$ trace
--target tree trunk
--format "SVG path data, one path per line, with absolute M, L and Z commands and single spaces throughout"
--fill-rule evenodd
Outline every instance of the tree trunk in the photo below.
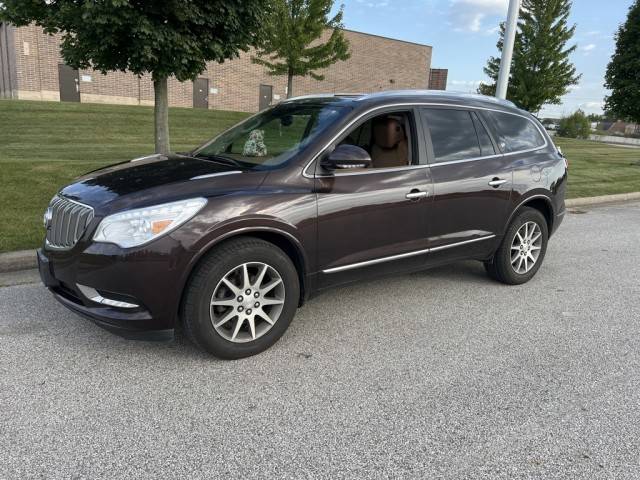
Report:
M 287 94 L 287 98 L 292 98 L 293 96 L 293 73 L 290 68 L 288 75 L 288 81 Z
M 153 78 L 155 96 L 154 109 L 155 131 L 155 152 L 161 154 L 168 154 L 170 150 L 168 111 L 168 84 L 166 76 L 165 78 Z

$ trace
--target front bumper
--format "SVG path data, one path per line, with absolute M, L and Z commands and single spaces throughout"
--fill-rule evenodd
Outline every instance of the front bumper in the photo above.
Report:
M 182 291 L 192 255 L 177 242 L 168 236 L 141 248 L 125 250 L 111 244 L 96 244 L 76 245 L 71 251 L 56 251 L 41 249 L 37 252 L 39 270 L 42 282 L 64 306 L 115 333 L 132 338 L 165 338 L 171 336 L 177 320 Z M 134 306 L 126 308 L 105 304 L 88 297 L 86 287 L 98 292 L 103 297 Z

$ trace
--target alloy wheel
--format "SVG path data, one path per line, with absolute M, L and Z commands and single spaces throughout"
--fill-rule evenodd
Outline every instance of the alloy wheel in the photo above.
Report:
M 511 248 L 511 266 L 515 272 L 522 275 L 528 273 L 536 265 L 542 249 L 542 231 L 537 223 L 529 221 L 523 224 L 516 233 L 512 241 Z
M 274 326 L 281 314 L 284 307 L 285 297 L 285 287 L 281 276 L 275 268 L 267 264 L 259 262 L 250 262 L 238 265 L 224 275 L 213 291 L 210 307 L 210 316 L 212 324 L 217 333 L 227 340 L 236 343 L 244 343 L 254 341 L 267 333 Z

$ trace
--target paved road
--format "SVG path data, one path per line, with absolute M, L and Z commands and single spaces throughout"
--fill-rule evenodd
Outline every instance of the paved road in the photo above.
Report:
M 323 295 L 303 308 L 282 341 L 261 356 L 235 362 L 221 362 L 207 357 L 185 344 L 125 341 L 64 310 L 37 284 L 0 288 L 0 478 L 354 478 L 623 479 L 640 478 L 640 202 L 571 213 L 550 246 L 545 266 L 528 286 L 508 287 L 487 281 L 481 266 L 469 262 L 428 272 L 352 286 Z

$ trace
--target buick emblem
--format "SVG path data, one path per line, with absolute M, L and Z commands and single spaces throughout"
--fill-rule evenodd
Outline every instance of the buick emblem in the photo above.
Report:
M 50 206 L 45 212 L 43 216 L 43 222 L 45 229 L 49 229 L 52 219 L 53 215 L 53 211 Z

